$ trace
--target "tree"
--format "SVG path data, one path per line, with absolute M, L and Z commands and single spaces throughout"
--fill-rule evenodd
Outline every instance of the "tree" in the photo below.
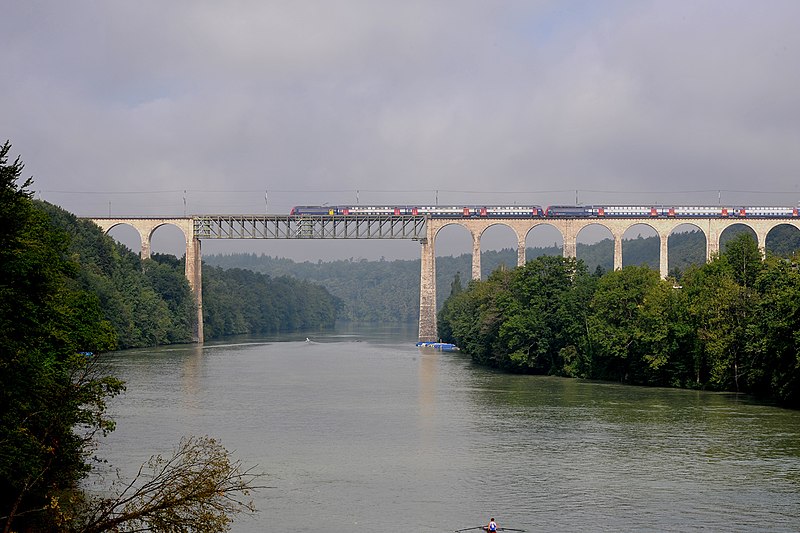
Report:
M 30 180 L 18 184 L 23 167 L 19 159 L 8 164 L 9 142 L 0 147 L 0 337 L 0 522 L 3 532 L 26 531 L 136 530 L 141 523 L 165 531 L 225 529 L 231 512 L 253 508 L 239 498 L 252 488 L 253 475 L 228 459 L 227 451 L 210 438 L 184 440 L 173 459 L 154 458 L 150 464 L 154 473 L 149 482 L 118 495 L 122 499 L 94 501 L 84 498 L 77 484 L 91 469 L 89 458 L 95 449 L 95 435 L 113 430 L 115 425 L 106 415 L 106 401 L 123 390 L 123 383 L 106 372 L 97 356 L 86 353 L 107 351 L 116 348 L 115 330 L 104 316 L 97 296 L 83 289 L 80 269 L 70 249 L 70 235 L 55 225 L 49 214 L 31 199 Z
M 768 255 L 756 283 L 757 290 L 761 296 L 757 307 L 754 311 L 754 324 L 755 332 L 748 347 L 750 372 L 747 376 L 747 386 L 751 391 L 761 395 L 773 397 L 782 403 L 795 407 L 800 406 L 800 276 L 795 263 L 784 260 L 776 256 Z
M 74 484 L 89 470 L 86 460 L 94 433 L 113 429 L 113 424 L 104 417 L 106 399 L 122 390 L 122 383 L 112 377 L 99 374 L 95 362 L 78 352 L 107 350 L 115 345 L 113 330 L 103 318 L 96 297 L 81 290 L 76 280 L 77 267 L 67 252 L 68 236 L 52 225 L 47 215 L 34 207 L 29 190 L 31 179 L 18 184 L 23 167 L 19 159 L 8 164 L 10 145 L 7 141 L 0 149 L 0 332 L 0 440 L 0 518 L 6 531 L 34 527 L 48 521 L 48 504 L 55 491 Z
M 584 338 L 583 317 L 584 307 L 574 298 L 578 285 L 589 277 L 585 265 L 576 259 L 550 256 L 541 256 L 514 271 L 506 298 L 500 299 L 500 307 L 506 319 L 500 328 L 500 348 L 507 355 L 512 368 L 528 372 L 560 374 L 564 371 L 564 361 L 559 358 L 560 351 L 570 345 L 575 346 Z
M 499 329 L 503 319 L 498 303 L 507 289 L 510 276 L 508 271 L 497 270 L 485 281 L 471 280 L 466 290 L 455 295 L 448 300 L 438 315 L 439 335 L 445 342 L 453 342 L 472 357 L 475 361 L 492 366 L 507 366 L 507 362 L 502 356 L 498 346 Z
M 760 271 L 762 267 L 762 258 L 761 253 L 756 242 L 749 233 L 741 233 L 731 240 L 727 242 L 724 253 L 719 257 L 729 269 L 736 283 L 745 288 L 753 287 Z
M 684 287 L 688 292 L 690 314 L 697 334 L 696 353 L 696 368 L 699 382 L 706 381 L 713 389 L 746 391 L 746 382 L 742 381 L 750 371 L 752 359 L 748 353 L 756 339 L 755 316 L 754 310 L 759 306 L 760 296 L 754 286 L 759 271 L 763 269 L 757 249 L 748 235 L 740 235 L 730 243 L 725 253 L 699 268 L 691 269 L 685 275 Z
M 634 383 L 648 383 L 648 367 L 657 369 L 664 364 L 664 355 L 660 347 L 667 335 L 667 324 L 659 303 L 665 297 L 663 284 L 657 272 L 645 266 L 627 266 L 622 269 L 608 273 L 601 278 L 591 303 L 592 314 L 589 320 L 592 343 L 596 347 L 594 377 L 602 379 L 614 379 Z
M 453 281 L 451 285 L 450 297 L 454 296 L 460 293 L 464 290 L 463 287 L 460 275 L 460 270 L 455 275 Z
M 216 440 L 207 436 L 183 438 L 171 457 L 153 456 L 147 464 L 142 466 L 135 478 L 113 497 L 86 499 L 78 495 L 59 509 L 59 522 L 64 528 L 77 533 L 99 533 L 105 531 L 125 532 L 144 531 L 173 531 L 216 532 L 228 530 L 234 513 L 256 511 L 252 501 L 247 499 L 255 487 L 254 482 L 260 475 L 243 468 L 240 461 L 231 461 L 228 451 Z

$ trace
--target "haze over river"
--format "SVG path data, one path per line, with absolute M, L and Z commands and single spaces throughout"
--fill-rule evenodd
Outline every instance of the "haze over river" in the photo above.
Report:
M 154 453 L 170 454 L 182 435 L 209 435 L 219 438 L 234 456 L 268 474 L 255 498 L 259 513 L 236 520 L 233 531 L 378 532 L 447 531 L 485 524 L 491 515 L 504 527 L 543 531 L 800 531 L 800 412 L 765 406 L 735 395 L 637 387 L 536 376 L 509 375 L 474 366 L 467 356 L 450 353 L 422 353 L 414 346 L 416 326 L 401 329 L 345 326 L 328 333 L 296 334 L 223 343 L 118 352 L 107 356 L 114 371 L 127 382 L 127 392 L 111 403 L 118 429 L 103 441 L 98 453 L 129 477 Z

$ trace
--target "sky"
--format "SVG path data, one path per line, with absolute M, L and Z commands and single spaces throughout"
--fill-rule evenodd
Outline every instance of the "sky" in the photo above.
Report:
M 549 204 L 606 203 L 794 205 L 800 202 L 800 3 L 795 0 L 594 1 L 352 0 L 113 1 L 0 0 L 0 142 L 8 139 L 34 182 L 35 195 L 81 216 L 180 216 L 186 214 L 287 213 L 294 204 Z M 304 259 L 350 257 L 419 258 L 418 243 L 335 242 L 296 243 L 204 242 L 204 252 L 247 250 Z M 509 233 L 498 238 L 498 246 L 515 244 Z

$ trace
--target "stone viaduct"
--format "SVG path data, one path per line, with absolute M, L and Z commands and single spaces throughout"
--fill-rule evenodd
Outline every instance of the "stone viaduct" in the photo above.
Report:
M 469 231 L 473 241 L 471 277 L 476 280 L 481 279 L 481 238 L 486 229 L 495 225 L 503 225 L 512 229 L 517 239 L 517 266 L 525 265 L 526 238 L 529 232 L 537 226 L 548 225 L 558 230 L 563 237 L 563 257 L 577 257 L 577 237 L 581 230 L 593 225 L 598 225 L 610 230 L 614 240 L 614 270 L 622 269 L 622 237 L 627 230 L 636 225 L 647 225 L 657 232 L 660 242 L 660 272 L 663 279 L 668 275 L 668 240 L 671 233 L 680 225 L 692 225 L 704 234 L 706 241 L 706 259 L 710 260 L 713 255 L 719 252 L 720 235 L 732 225 L 745 225 L 755 232 L 762 255 L 766 249 L 767 234 L 777 226 L 787 224 L 800 229 L 800 221 L 793 219 L 700 218 L 608 218 L 514 219 L 450 219 L 434 218 L 427 221 L 426 238 L 422 240 L 419 339 L 428 341 L 437 340 L 436 307 L 435 239 L 440 230 L 449 225 L 462 225 Z
M 152 236 L 156 229 L 164 225 L 172 225 L 178 227 L 184 235 L 186 244 L 185 259 L 185 274 L 193 293 L 197 312 L 195 320 L 194 342 L 203 342 L 202 276 L 201 259 L 201 240 L 194 235 L 194 218 L 96 218 L 91 220 L 107 233 L 117 225 L 128 225 L 134 228 L 139 234 L 141 243 L 140 254 L 141 259 L 149 259 L 151 255 L 151 244 Z
M 622 237 L 627 230 L 636 225 L 647 225 L 656 232 L 660 240 L 660 273 L 665 279 L 668 272 L 668 237 L 678 226 L 692 225 L 704 234 L 706 241 L 706 255 L 708 260 L 719 251 L 720 237 L 724 230 L 734 225 L 743 225 L 752 229 L 757 238 L 759 248 L 765 252 L 768 232 L 780 225 L 790 225 L 800 229 L 800 219 L 696 218 L 596 218 L 527 219 L 425 218 L 424 236 L 417 231 L 396 235 L 391 227 L 392 237 L 379 233 L 366 233 L 359 237 L 344 232 L 339 235 L 324 229 L 318 233 L 310 234 L 294 229 L 278 232 L 259 232 L 256 236 L 251 231 L 246 235 L 236 232 L 223 234 L 203 232 L 206 216 L 181 218 L 97 218 L 92 220 L 106 233 L 117 225 L 125 224 L 137 229 L 141 240 L 141 259 L 149 258 L 153 232 L 162 225 L 174 225 L 183 232 L 186 242 L 185 273 L 195 298 L 197 312 L 195 338 L 198 343 L 203 341 L 201 258 L 201 237 L 206 238 L 409 238 L 421 241 L 420 303 L 419 339 L 428 341 L 437 340 L 435 241 L 440 230 L 449 225 L 464 226 L 472 235 L 472 279 L 481 279 L 481 237 L 488 228 L 495 225 L 507 226 L 514 232 L 518 245 L 517 265 L 525 265 L 526 239 L 530 231 L 541 225 L 549 225 L 559 231 L 563 239 L 563 256 L 577 257 L 577 237 L 581 230 L 593 225 L 599 225 L 609 230 L 614 240 L 614 269 L 622 268 Z M 283 222 L 292 221 L 291 217 L 283 217 Z M 251 217 L 240 217 L 251 222 Z

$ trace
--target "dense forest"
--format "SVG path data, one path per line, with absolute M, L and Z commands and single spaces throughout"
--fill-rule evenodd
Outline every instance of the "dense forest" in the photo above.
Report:
M 225 270 L 213 267 L 203 267 L 203 307 L 205 335 L 206 339 L 239 334 L 261 334 L 288 331 L 318 329 L 332 327 L 341 303 L 324 288 L 310 282 L 285 276 L 274 277 L 241 269 Z
M 673 280 L 662 280 L 657 271 L 645 266 L 627 266 L 615 272 L 591 272 L 583 261 L 569 258 L 541 256 L 520 269 L 498 269 L 485 281 L 471 281 L 463 291 L 459 283 L 450 284 L 451 294 L 438 314 L 440 338 L 458 345 L 477 362 L 510 371 L 617 381 L 634 384 L 697 388 L 750 393 L 796 407 L 800 404 L 800 278 L 797 262 L 770 253 L 764 261 L 754 240 L 745 233 L 729 241 L 722 254 L 707 264 L 689 267 L 683 274 L 679 285 Z
M 85 493 L 78 484 L 95 466 L 96 436 L 110 433 L 116 424 L 105 414 L 109 399 L 124 390 L 124 384 L 105 370 L 100 356 L 92 355 L 122 346 L 181 341 L 189 338 L 190 295 L 176 259 L 171 264 L 154 261 L 139 262 L 137 257 L 105 237 L 95 225 L 81 222 L 61 209 L 32 199 L 31 179 L 20 181 L 23 166 L 19 158 L 9 163 L 10 142 L 0 146 L 0 367 L 0 527 L 4 531 L 36 532 L 47 531 L 79 532 L 167 530 L 182 531 L 223 531 L 233 512 L 252 510 L 242 498 L 251 488 L 254 474 L 242 469 L 218 442 L 208 437 L 183 439 L 172 458 L 155 457 L 139 471 L 147 482 L 109 481 L 110 486 Z M 318 288 L 312 296 L 323 300 L 326 293 Z
M 317 283 L 325 287 L 340 300 L 342 307 L 338 315 L 341 319 L 363 322 L 409 322 L 418 320 L 420 260 L 373 261 L 363 260 L 350 260 L 303 262 L 257 254 L 239 253 L 224 255 L 209 255 L 203 258 L 205 263 L 219 267 L 246 269 L 276 277 L 288 276 Z M 706 238 L 698 231 L 673 234 L 670 238 L 670 274 L 678 280 L 690 265 L 701 265 L 706 261 Z M 463 254 L 455 257 L 444 256 L 436 258 L 437 301 L 440 308 L 448 295 L 450 284 L 456 275 L 465 280 L 471 276 L 471 254 Z M 624 265 L 646 265 L 658 270 L 660 245 L 658 237 L 640 237 L 623 241 Z M 594 244 L 578 244 L 577 253 L 590 272 L 605 272 L 613 269 L 613 240 L 607 239 Z M 786 257 L 800 248 L 800 231 L 790 226 L 780 226 L 771 232 L 767 242 L 767 249 Z M 485 251 L 480 255 L 484 279 L 501 265 L 511 269 L 517 265 L 517 252 L 511 248 L 497 251 Z M 527 248 L 526 256 L 529 261 L 542 255 L 561 256 L 563 251 L 559 246 Z M 723 234 L 722 245 L 748 229 L 742 226 L 735 226 Z
M 37 201 L 33 205 L 48 216 L 51 224 L 64 232 L 69 253 L 77 265 L 77 281 L 81 289 L 97 296 L 102 313 L 113 329 L 114 348 L 125 348 L 191 342 L 195 316 L 193 299 L 184 272 L 184 261 L 168 254 L 154 254 L 152 259 L 141 260 L 139 256 L 107 236 L 93 223 L 81 220 L 57 206 Z M 206 340 L 236 334 L 261 334 L 333 326 L 340 303 L 325 289 L 309 282 L 284 276 L 277 277 L 240 270 L 227 270 L 206 267 L 203 274 L 203 309 Z

